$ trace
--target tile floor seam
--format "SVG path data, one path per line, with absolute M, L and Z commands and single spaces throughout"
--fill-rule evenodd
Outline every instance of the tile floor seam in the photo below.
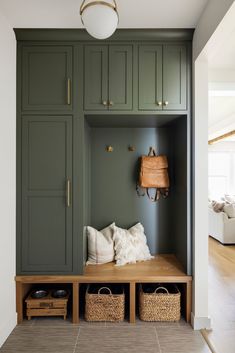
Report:
M 157 331 L 157 329 L 158 328 L 154 327 L 155 328 L 155 332 L 156 338 L 158 345 L 159 349 L 159 353 L 163 353 L 162 352 L 159 339 Z
M 76 339 L 75 345 L 74 348 L 73 353 L 75 353 L 78 343 L 80 332 L 81 328 L 80 330 L 80 326 L 78 329 L 78 333 Z

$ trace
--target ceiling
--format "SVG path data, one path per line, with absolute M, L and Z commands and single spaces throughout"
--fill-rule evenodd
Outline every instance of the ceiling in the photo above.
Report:
M 194 28 L 208 0 L 116 0 L 117 2 L 120 17 L 119 28 Z M 79 8 L 82 0 L 0 0 L 0 9 L 14 28 L 82 28 L 79 13 Z

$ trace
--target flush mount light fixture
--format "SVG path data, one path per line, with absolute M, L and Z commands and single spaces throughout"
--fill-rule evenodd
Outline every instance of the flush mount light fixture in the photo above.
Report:
M 119 19 L 117 9 L 117 5 L 115 0 L 95 1 L 91 1 L 83 0 L 80 9 L 81 20 L 88 33 L 93 37 L 97 39 L 105 39 L 111 36 L 115 31 L 117 27 Z

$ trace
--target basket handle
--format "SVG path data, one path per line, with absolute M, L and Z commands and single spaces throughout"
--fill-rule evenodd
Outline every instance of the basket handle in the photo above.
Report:
M 110 289 L 111 288 L 105 287 L 101 287 L 98 291 L 98 295 L 102 293 L 100 293 L 102 289 L 103 291 L 104 289 L 108 290 L 110 295 L 112 295 L 112 293 Z
M 157 293 L 159 289 L 165 290 L 167 294 L 169 294 L 169 290 L 168 292 L 167 288 L 163 287 L 159 287 L 155 289 L 157 290 L 154 291 L 155 295 Z

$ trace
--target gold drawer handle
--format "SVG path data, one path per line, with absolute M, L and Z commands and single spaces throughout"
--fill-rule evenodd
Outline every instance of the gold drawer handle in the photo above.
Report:
M 66 184 L 66 203 L 67 207 L 70 207 L 71 205 L 71 183 L 70 179 L 67 179 Z
M 69 77 L 67 80 L 67 105 L 70 105 L 71 103 L 71 80 Z
M 109 101 L 109 106 L 113 106 L 114 104 L 114 102 L 113 101 Z
M 103 100 L 105 101 L 102 101 L 103 106 L 107 106 L 107 101 Z
M 170 103 L 168 101 L 164 101 L 164 106 L 166 106 Z
M 161 101 L 157 101 L 157 106 L 162 106 L 162 102 Z
M 45 308 L 53 308 L 53 303 L 45 303 L 41 302 L 40 305 L 40 307 Z

